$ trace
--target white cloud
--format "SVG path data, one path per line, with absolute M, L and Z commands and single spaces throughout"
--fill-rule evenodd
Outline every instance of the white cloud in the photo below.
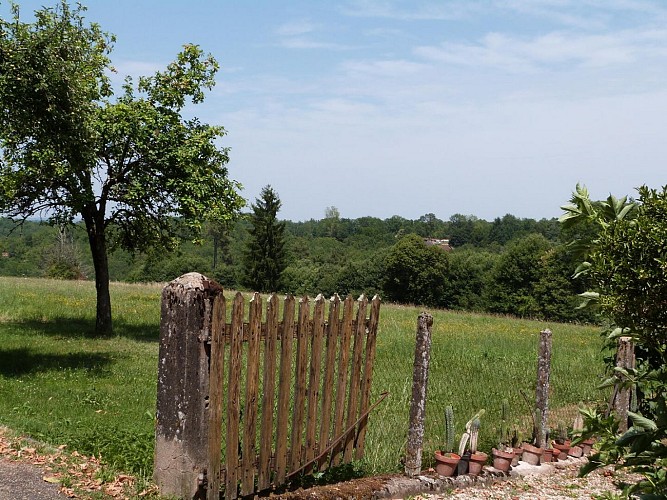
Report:
M 299 20 L 287 23 L 286 23 L 278 27 L 275 32 L 277 35 L 282 36 L 290 37 L 295 36 L 302 35 L 313 32 L 317 29 L 318 25 L 307 20 Z
M 399 2 L 388 0 L 352 0 L 340 10 L 347 15 L 357 17 L 385 18 L 401 20 L 455 20 L 469 17 L 482 9 L 482 5 L 471 1 L 425 2 L 407 2 L 407 6 L 401 6 Z
M 337 50 L 351 50 L 353 46 L 329 42 L 320 42 L 300 37 L 290 37 L 282 40 L 279 44 L 283 47 L 293 49 L 314 49 Z
M 314 40 L 311 36 L 322 29 L 321 25 L 312 22 L 308 20 L 299 20 L 283 24 L 275 30 L 275 34 L 279 37 L 278 45 L 285 48 L 294 49 L 309 49 L 338 50 L 349 50 L 351 46 L 335 42 L 331 42 Z
M 553 69 L 554 66 L 567 65 L 569 71 L 578 66 L 597 67 L 606 67 L 632 64 L 655 57 L 664 57 L 667 53 L 667 30 L 628 31 L 603 34 L 578 34 L 563 32 L 553 32 L 533 38 L 524 38 L 498 33 L 490 33 L 486 35 L 475 44 L 445 42 L 438 46 L 424 46 L 415 48 L 414 53 L 423 59 L 471 67 L 491 67 L 505 71 L 513 72 L 534 71 L 538 69 Z

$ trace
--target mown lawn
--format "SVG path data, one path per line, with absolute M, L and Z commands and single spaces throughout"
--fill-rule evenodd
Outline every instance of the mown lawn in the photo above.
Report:
M 94 325 L 95 296 L 94 283 L 0 277 L 0 424 L 56 445 L 63 444 L 82 453 L 99 455 L 116 469 L 150 476 L 152 465 L 161 285 L 111 284 L 116 336 L 107 340 L 89 337 Z M 444 429 L 444 407 L 453 404 L 459 433 L 468 418 L 480 408 L 486 408 L 480 435 L 481 449 L 490 449 L 495 442 L 502 398 L 510 400 L 512 419 L 522 424 L 528 433 L 530 411 L 520 394 L 520 389 L 534 397 L 538 335 L 544 327 L 553 330 L 553 349 L 550 405 L 557 419 L 569 419 L 579 402 L 598 399 L 603 395 L 595 388 L 603 371 L 598 328 L 431 310 L 434 317 L 432 353 L 428 395 L 425 460 L 442 444 Z M 371 416 L 364 460 L 360 465 L 367 474 L 400 470 L 400 460 L 405 448 L 418 307 L 382 305 L 373 388 L 374 396 L 389 390 L 390 396 Z

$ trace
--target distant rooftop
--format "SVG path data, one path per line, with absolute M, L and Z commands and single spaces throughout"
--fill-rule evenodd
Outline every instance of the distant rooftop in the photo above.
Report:
M 424 243 L 428 246 L 437 246 L 441 248 L 446 251 L 452 251 L 453 249 L 449 242 L 449 239 L 426 238 L 424 238 Z

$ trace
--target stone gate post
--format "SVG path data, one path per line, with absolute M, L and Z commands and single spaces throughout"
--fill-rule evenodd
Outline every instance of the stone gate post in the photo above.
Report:
M 211 331 L 213 304 L 215 297 L 222 292 L 222 286 L 198 273 L 188 273 L 167 284 L 162 293 L 159 349 L 154 479 L 162 495 L 172 495 L 187 499 L 199 498 L 206 493 L 200 488 L 207 465 L 209 390 L 209 364 L 210 348 L 208 342 Z

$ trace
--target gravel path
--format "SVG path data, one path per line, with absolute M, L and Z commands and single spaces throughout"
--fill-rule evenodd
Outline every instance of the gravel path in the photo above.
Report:
M 0 458 L 0 500 L 56 500 L 68 498 L 59 493 L 59 485 L 48 482 L 43 479 L 47 476 L 44 470 L 31 464 L 23 463 L 2 458 Z
M 96 476 L 101 464 L 96 459 L 82 456 L 74 451 L 66 454 L 60 449 L 40 453 L 31 443 L 8 437 L 0 426 L 0 500 L 61 500 L 68 497 L 87 498 L 91 496 L 109 498 L 128 498 L 127 488 L 135 480 L 129 476 L 117 476 L 113 481 L 102 483 Z M 618 491 L 616 485 L 619 481 L 636 482 L 639 476 L 607 468 L 595 472 L 584 478 L 577 478 L 578 470 L 586 460 L 571 458 L 563 462 L 536 467 L 521 462 L 512 472 L 512 478 L 499 479 L 487 486 L 471 486 L 437 494 L 425 494 L 409 497 L 415 500 L 455 499 L 460 500 L 488 499 L 501 500 L 543 500 L 590 499 L 602 493 Z M 305 499 L 369 498 L 382 487 L 384 481 L 380 477 L 357 480 L 279 496 L 283 498 Z M 67 477 L 73 488 L 59 488 L 58 482 Z M 154 497 L 155 490 L 150 488 L 141 492 L 138 496 Z
M 458 489 L 446 494 L 430 495 L 420 495 L 416 499 L 445 499 L 470 500 L 474 499 L 515 500 L 552 500 L 591 499 L 595 496 L 607 492 L 618 492 L 616 485 L 619 481 L 636 481 L 638 476 L 607 468 L 596 471 L 583 478 L 577 477 L 578 472 L 585 459 L 569 459 L 566 461 L 546 466 L 534 467 L 522 463 L 515 468 L 510 479 L 496 482 L 487 487 L 472 487 Z

